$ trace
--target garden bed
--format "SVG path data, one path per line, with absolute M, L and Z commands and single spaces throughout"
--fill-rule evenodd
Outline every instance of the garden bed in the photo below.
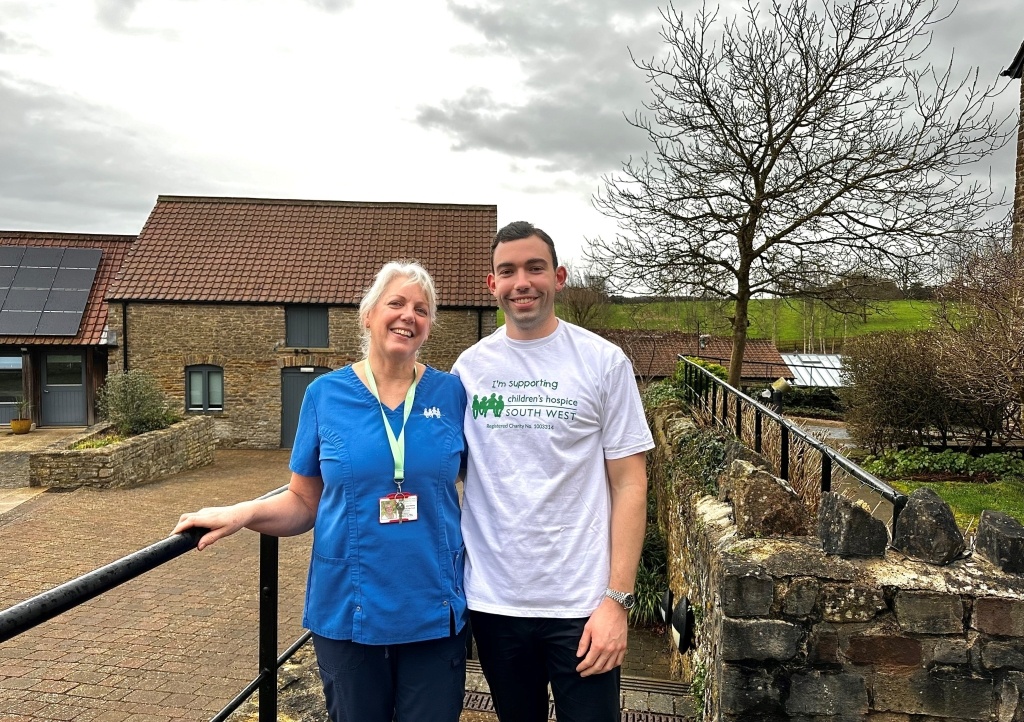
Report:
M 117 443 L 95 448 L 72 450 L 71 445 L 90 439 L 101 437 L 109 433 L 109 424 L 93 426 L 88 432 L 66 439 L 59 446 L 31 454 L 29 462 L 30 487 L 73 488 L 84 486 L 103 488 L 121 488 L 149 483 L 186 470 L 212 463 L 216 440 L 213 430 L 213 419 L 205 416 L 195 416 L 166 428 L 131 437 Z

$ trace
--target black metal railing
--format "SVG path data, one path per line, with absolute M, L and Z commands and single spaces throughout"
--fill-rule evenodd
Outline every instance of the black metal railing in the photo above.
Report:
M 707 421 L 728 431 L 776 464 L 776 473 L 781 479 L 793 483 L 799 475 L 806 500 L 809 483 L 817 480 L 816 491 L 823 493 L 830 491 L 839 483 L 847 488 L 851 484 L 891 506 L 891 513 L 880 512 L 881 503 L 874 506 L 873 513 L 883 518 L 891 532 L 907 501 L 907 496 L 894 489 L 775 411 L 733 387 L 704 368 L 681 355 L 678 360 L 684 365 L 683 376 L 685 401 Z M 768 454 L 765 442 L 770 432 L 777 443 Z M 819 457 L 819 466 L 812 468 L 814 454 Z M 800 494 L 801 484 L 793 484 Z M 765 419 L 770 423 L 766 429 Z
M 195 549 L 200 538 L 209 530 L 194 528 L 165 539 L 0 612 L 0 644 L 6 641 Z M 223 722 L 255 692 L 259 691 L 259 722 L 275 722 L 277 718 L 277 669 L 310 639 L 311 633 L 307 631 L 278 657 L 277 652 L 278 637 L 279 541 L 277 537 L 260 534 L 259 590 L 259 627 L 258 674 L 243 690 L 212 718 L 210 722 Z M 259 498 L 266 498 L 284 492 L 288 486 L 283 486 Z

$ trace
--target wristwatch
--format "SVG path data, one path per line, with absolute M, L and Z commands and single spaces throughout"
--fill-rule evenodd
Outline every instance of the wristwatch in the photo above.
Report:
M 629 610 L 633 608 L 637 602 L 634 594 L 630 592 L 623 592 L 611 589 L 606 587 L 605 596 L 612 599 L 621 605 L 624 609 Z

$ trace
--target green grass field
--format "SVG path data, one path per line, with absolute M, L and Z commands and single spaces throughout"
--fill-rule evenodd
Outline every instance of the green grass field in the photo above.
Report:
M 922 486 L 930 488 L 949 504 L 953 511 L 958 525 L 962 530 L 966 530 L 969 525 L 976 529 L 981 512 L 986 509 L 1002 511 L 1024 523 L 1024 481 L 1016 480 L 1006 480 L 992 483 L 894 481 L 890 483 L 899 490 L 907 494 Z
M 804 350 L 819 352 L 838 352 L 845 338 L 876 332 L 928 328 L 936 304 L 925 301 L 874 301 L 857 309 L 855 314 L 841 314 L 829 309 L 820 302 L 772 299 L 751 301 L 749 338 L 774 340 L 780 350 Z M 709 333 L 716 335 L 728 335 L 732 333 L 728 317 L 732 315 L 731 304 L 712 301 L 660 301 L 646 303 L 612 304 L 601 326 L 609 328 L 630 328 Z

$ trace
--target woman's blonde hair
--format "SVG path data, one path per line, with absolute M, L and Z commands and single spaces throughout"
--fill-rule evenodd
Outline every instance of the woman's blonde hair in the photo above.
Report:
M 408 260 L 387 262 L 377 274 L 373 282 L 365 292 L 359 307 L 359 316 L 361 331 L 361 352 L 364 358 L 368 355 L 370 340 L 369 330 L 365 324 L 370 311 L 379 303 L 387 287 L 397 278 L 403 278 L 418 285 L 426 298 L 428 306 L 430 322 L 432 326 L 437 316 L 437 295 L 433 280 L 424 267 L 419 262 Z

